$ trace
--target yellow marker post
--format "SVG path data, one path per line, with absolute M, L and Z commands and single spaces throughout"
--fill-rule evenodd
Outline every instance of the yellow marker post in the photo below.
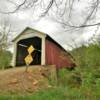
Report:
M 35 49 L 32 45 L 27 49 L 29 54 L 31 54 Z
M 25 57 L 25 61 L 26 65 L 30 65 L 32 63 L 33 59 L 31 55 L 29 53 L 29 55 Z
M 26 66 L 26 72 L 27 70 L 29 65 L 32 63 L 33 59 L 31 55 L 29 54 L 30 55 L 26 56 L 24 60 L 25 60 Z
M 24 59 L 27 66 L 26 67 L 26 72 L 27 70 L 29 65 L 32 63 L 33 59 L 31 53 L 34 52 L 35 48 L 31 45 L 27 50 L 29 54 L 24 58 L 26 59 Z

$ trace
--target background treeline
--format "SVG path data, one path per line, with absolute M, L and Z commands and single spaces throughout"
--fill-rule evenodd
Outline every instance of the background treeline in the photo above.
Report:
M 82 46 L 71 51 L 71 53 L 73 56 L 75 60 L 77 65 L 83 67 L 81 66 L 86 67 L 95 67 L 100 66 L 100 44 L 91 44 L 88 46 Z

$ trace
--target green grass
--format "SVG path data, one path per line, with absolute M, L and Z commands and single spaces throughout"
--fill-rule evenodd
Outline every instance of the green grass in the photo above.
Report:
M 36 93 L 29 95 L 12 95 L 4 96 L 0 96 L 0 100 L 99 100 L 100 96 L 100 95 L 95 95 L 94 96 L 93 91 L 89 91 L 88 89 L 88 91 L 84 89 L 85 90 L 73 88 L 74 89 L 70 88 L 65 87 L 67 88 L 63 87 L 57 87 L 55 88 L 54 88 L 46 90 L 40 91 Z

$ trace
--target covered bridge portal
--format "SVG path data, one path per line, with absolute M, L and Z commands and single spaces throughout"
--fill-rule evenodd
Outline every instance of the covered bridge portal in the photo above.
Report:
M 33 52 L 31 53 L 33 54 L 31 54 L 34 60 L 33 61 L 31 64 L 32 65 L 41 65 L 41 38 L 37 37 L 32 37 L 34 38 L 29 38 L 20 40 L 17 44 L 17 49 L 16 62 L 16 66 L 24 66 L 25 65 L 25 61 L 24 60 L 27 55 L 28 55 L 28 51 L 27 50 L 30 45 L 33 45 L 36 50 Z
M 27 28 L 13 40 L 14 44 L 14 49 L 13 62 L 13 66 L 22 66 L 26 65 L 24 60 L 27 55 L 28 55 L 28 51 L 27 50 L 31 44 L 35 49 L 33 53 L 32 51 L 31 57 L 32 55 L 33 60 L 31 64 L 29 65 L 55 65 L 58 67 L 56 68 L 65 67 L 71 68 L 76 66 L 75 65 L 73 62 L 73 57 L 66 51 L 55 41 L 49 36 L 41 32 L 30 28 Z

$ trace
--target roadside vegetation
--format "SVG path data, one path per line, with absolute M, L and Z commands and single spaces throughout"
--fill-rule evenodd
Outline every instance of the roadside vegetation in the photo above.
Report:
M 12 55 L 10 51 L 2 50 L 0 52 L 0 69 L 5 69 L 10 67 L 11 65 L 11 63 Z
M 52 80 L 50 81 L 49 79 L 49 84 L 52 86 L 47 89 L 38 91 L 39 92 L 31 93 L 30 95 L 24 94 L 26 95 L 16 95 L 16 94 L 5 96 L 0 96 L 0 100 L 33 100 L 99 100 L 100 98 L 100 47 L 99 43 L 98 45 L 91 44 L 89 47 L 83 46 L 79 48 L 73 50 L 71 53 L 74 57 L 78 66 L 73 70 L 61 69 L 58 74 L 58 77 L 57 84 L 53 85 L 55 84 L 52 85 Z

